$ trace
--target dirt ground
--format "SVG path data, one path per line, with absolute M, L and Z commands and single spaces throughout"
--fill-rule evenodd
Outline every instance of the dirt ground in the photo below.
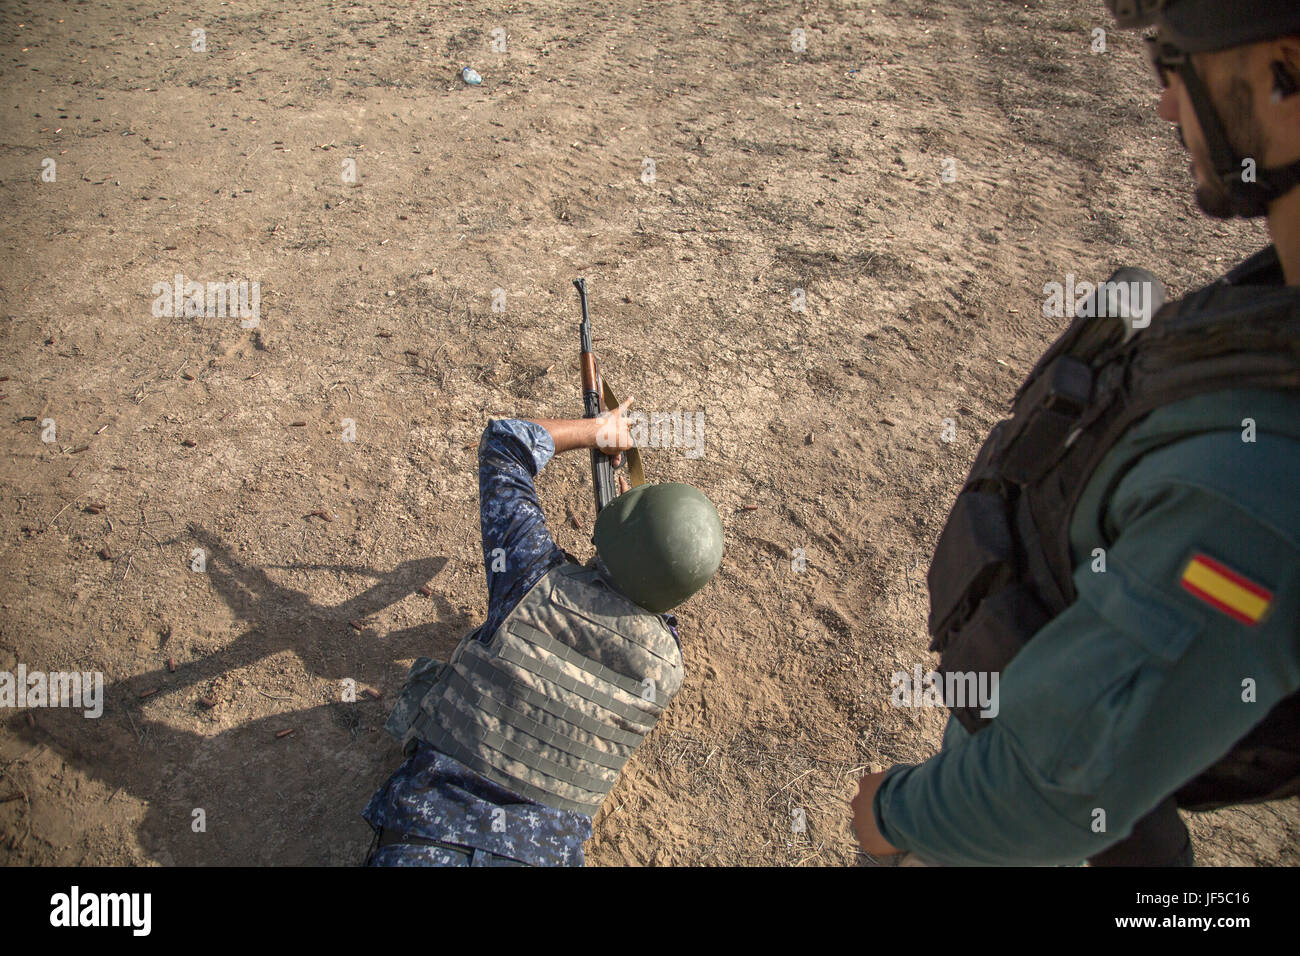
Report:
M 486 613 L 473 448 L 488 418 L 579 416 L 576 276 L 587 277 L 600 356 L 609 379 L 643 409 L 705 413 L 705 453 L 648 449 L 649 478 L 693 482 L 720 506 L 728 550 L 717 580 L 681 611 L 687 684 L 604 805 L 587 852 L 592 864 L 840 865 L 866 862 L 849 830 L 847 802 L 863 769 L 922 760 L 938 746 L 944 713 L 889 706 L 890 674 L 927 664 L 925 574 L 935 539 L 978 444 L 1062 322 L 1042 316 L 1043 283 L 1146 265 L 1180 295 L 1266 242 L 1259 224 L 1208 222 L 1193 208 L 1187 157 L 1155 110 L 1157 93 L 1134 36 L 1112 30 L 1100 0 L 636 3 L 498 3 L 8 2 L 0 10 L 0 669 L 103 671 L 104 716 L 37 708 L 0 719 L 0 862 L 11 864 L 359 864 L 371 839 L 359 810 L 401 758 L 381 727 L 413 657 L 443 657 Z M 1300 812 L 1292 801 L 1190 818 L 1203 864 L 1300 863 Z M 558 543 L 586 558 L 592 513 L 585 455 L 552 463 L 537 483 Z M 155 315 L 155 286 L 179 275 L 199 282 L 258 281 L 258 327 L 228 316 Z M 479 88 L 460 81 L 465 64 L 483 75 Z M 1092 52 L 1094 28 L 1107 29 L 1105 53 Z

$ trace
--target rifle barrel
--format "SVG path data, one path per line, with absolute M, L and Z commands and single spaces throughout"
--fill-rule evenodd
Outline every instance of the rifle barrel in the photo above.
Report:
M 580 297 L 582 316 L 580 327 L 580 361 L 585 418 L 593 418 L 600 414 L 600 389 L 599 370 L 593 350 L 587 293 L 584 278 L 573 280 Z M 591 453 L 595 502 L 597 513 L 611 502 L 616 495 L 614 474 L 611 458 L 598 448 L 592 448 Z

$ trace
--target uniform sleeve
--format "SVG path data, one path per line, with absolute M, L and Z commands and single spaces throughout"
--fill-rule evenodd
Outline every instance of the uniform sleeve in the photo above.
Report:
M 949 731 L 941 753 L 920 765 L 894 767 L 877 793 L 876 820 L 889 843 L 940 864 L 1043 865 L 1077 863 L 1127 836 L 1136 822 L 1172 792 L 1214 763 L 1300 685 L 1300 521 L 1294 491 L 1300 484 L 1300 443 L 1274 434 L 1246 444 L 1236 433 L 1216 432 L 1178 442 L 1144 457 L 1116 487 L 1106 518 L 1112 544 L 1104 553 L 1104 567 L 1092 556 L 1075 568 L 1078 601 L 1041 630 L 1000 676 L 997 718 L 977 735 Z M 1187 571 L 1201 557 L 1254 587 L 1254 603 Z
M 493 420 L 486 427 L 479 446 L 479 477 L 482 544 L 489 596 L 488 619 L 479 633 L 488 637 L 524 595 L 549 570 L 566 559 L 563 551 L 553 542 L 532 480 L 556 453 L 551 435 L 537 423 L 518 420 Z

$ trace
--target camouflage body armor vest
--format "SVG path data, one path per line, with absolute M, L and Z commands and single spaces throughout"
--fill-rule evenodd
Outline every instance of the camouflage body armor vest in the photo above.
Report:
M 610 587 L 596 569 L 567 562 L 552 569 L 532 587 L 486 643 L 471 635 L 462 640 L 446 666 L 424 658 L 417 662 L 386 728 L 405 745 L 415 737 L 520 796 L 552 807 L 594 816 L 624 765 L 683 684 L 683 668 L 679 644 L 662 618 L 640 607 Z
M 1270 247 L 1247 261 L 1221 280 L 1157 311 L 1149 326 L 1127 341 L 1119 319 L 1077 318 L 1038 363 L 1014 399 L 1011 417 L 995 426 L 976 459 L 939 538 L 929 573 L 931 650 L 941 653 L 939 673 L 1001 672 L 1038 630 L 1076 601 L 1069 532 L 1076 505 L 1095 469 L 1124 433 L 1154 409 L 1192 396 L 1230 389 L 1300 389 L 1300 289 L 1283 287 L 1277 259 Z M 1219 762 L 1181 787 L 1175 795 L 1179 805 L 1193 810 L 1300 794 L 1300 693 L 1279 704 Z M 951 708 L 964 727 L 975 734 L 989 723 L 977 705 Z M 1241 426 L 1206 421 L 1205 430 Z

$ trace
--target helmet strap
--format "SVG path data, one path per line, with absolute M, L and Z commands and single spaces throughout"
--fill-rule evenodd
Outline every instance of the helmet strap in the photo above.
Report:
M 1187 90 L 1203 134 L 1215 172 L 1226 190 L 1237 215 L 1248 218 L 1266 215 L 1270 203 L 1300 185 L 1300 159 L 1281 167 L 1255 169 L 1255 182 L 1244 181 L 1242 177 L 1242 159 L 1230 144 L 1225 130 L 1207 89 L 1188 56 L 1176 69 Z

